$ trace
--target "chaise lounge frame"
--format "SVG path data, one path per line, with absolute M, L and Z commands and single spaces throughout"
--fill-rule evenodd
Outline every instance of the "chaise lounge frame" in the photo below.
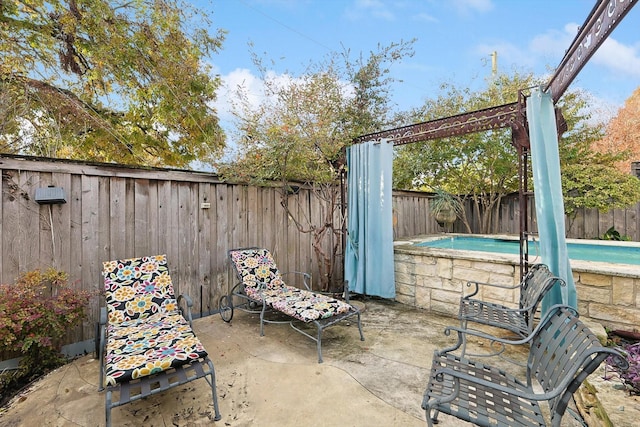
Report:
M 215 421 L 221 419 L 217 397 L 214 366 L 193 330 L 191 309 L 193 302 L 187 295 L 180 295 L 176 300 L 167 267 L 166 254 L 149 257 L 135 258 L 105 262 L 103 270 L 106 307 L 101 307 L 99 326 L 99 340 L 98 355 L 100 363 L 99 391 L 105 391 L 105 414 L 107 427 L 111 426 L 111 409 L 147 397 L 203 377 L 211 387 Z M 138 360 L 137 366 L 129 366 L 125 370 L 117 366 L 127 360 Z M 123 348 L 121 337 L 129 341 Z M 157 345 L 150 345 L 153 339 L 157 339 Z
M 260 335 L 264 337 L 264 323 L 287 323 L 295 330 L 316 342 L 319 363 L 323 363 L 322 350 L 322 332 L 328 327 L 355 316 L 361 341 L 365 341 L 361 324 L 361 314 L 359 309 L 349 303 L 349 293 L 345 286 L 344 301 L 312 291 L 309 285 L 311 275 L 301 272 L 280 273 L 269 250 L 256 247 L 249 247 L 228 250 L 228 256 L 238 281 L 227 295 L 221 296 L 219 304 L 219 311 L 224 321 L 231 322 L 234 308 L 260 315 Z M 302 277 L 303 289 L 285 284 L 283 277 L 288 275 L 297 275 Z M 299 327 L 300 324 L 314 325 L 317 331 L 315 337 Z M 273 312 L 285 315 L 286 320 L 272 320 L 268 315 Z M 234 305 L 234 298 L 240 302 Z

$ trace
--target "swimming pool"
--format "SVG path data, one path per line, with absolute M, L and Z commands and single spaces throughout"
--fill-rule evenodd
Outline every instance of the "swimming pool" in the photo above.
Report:
M 570 259 L 588 261 L 640 265 L 640 246 L 615 244 L 609 240 L 596 243 L 568 242 L 567 247 Z M 472 236 L 454 236 L 419 242 L 416 246 L 486 252 L 509 254 L 519 254 L 519 241 L 514 239 L 507 239 Z M 538 256 L 539 246 L 538 242 L 529 241 L 529 256 Z
M 454 315 L 459 311 L 459 297 L 469 291 L 466 283 L 474 281 L 512 286 L 520 282 L 519 240 L 511 235 L 486 236 L 476 235 L 448 234 L 419 236 L 394 242 L 394 261 L 396 288 L 396 300 L 405 304 L 443 314 Z M 640 322 L 640 243 L 567 239 L 572 272 L 578 295 L 578 308 L 581 316 L 613 329 L 635 330 Z M 507 303 L 518 304 L 519 293 L 492 287 L 478 298 L 502 304 Z M 538 242 L 529 242 L 529 264 L 543 262 L 536 254 Z

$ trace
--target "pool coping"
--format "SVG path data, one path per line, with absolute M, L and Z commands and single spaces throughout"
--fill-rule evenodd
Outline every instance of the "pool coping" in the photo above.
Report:
M 521 264 L 519 254 L 508 254 L 493 252 L 474 251 L 458 249 L 435 248 L 423 246 L 416 246 L 416 243 L 433 240 L 438 240 L 444 237 L 488 237 L 486 235 L 451 233 L 443 235 L 420 235 L 405 239 L 394 241 L 394 252 L 415 255 L 435 255 L 445 258 L 465 259 L 475 261 L 485 260 L 488 254 L 496 261 L 517 265 Z M 603 273 L 623 277 L 640 278 L 640 265 L 578 260 L 571 259 L 570 264 L 573 272 Z M 598 244 L 613 246 L 627 246 L 640 248 L 640 242 L 573 239 L 567 239 L 567 243 L 577 243 L 598 242 Z M 489 235 L 493 238 L 498 239 L 518 240 L 518 236 L 510 235 Z M 540 262 L 536 257 L 528 260 L 530 265 Z

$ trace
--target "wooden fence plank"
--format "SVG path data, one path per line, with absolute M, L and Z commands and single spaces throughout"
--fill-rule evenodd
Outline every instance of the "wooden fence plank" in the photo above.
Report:
M 172 182 L 164 180 L 162 181 L 158 181 L 157 188 L 157 224 L 159 232 L 158 241 L 158 246 L 156 254 L 167 254 L 168 257 L 174 254 L 169 254 L 169 249 L 172 245 L 172 238 L 174 230 L 170 227 L 175 227 L 177 226 L 176 222 L 172 216 L 172 206 L 177 205 L 172 198 Z
M 191 298 L 196 297 L 187 288 L 189 259 L 191 252 L 190 246 L 192 238 L 189 225 L 192 220 L 190 203 L 191 199 L 191 192 L 189 186 L 179 182 L 177 186 L 178 196 L 178 207 L 177 224 L 178 228 L 177 232 L 178 236 L 177 245 L 178 256 L 173 261 L 175 266 L 172 270 L 172 278 L 174 282 L 174 287 L 177 294 L 184 293 L 190 294 Z
M 69 202 L 71 228 L 69 233 L 70 237 L 70 267 L 69 273 L 72 281 L 79 281 L 83 280 L 82 273 L 83 269 L 82 220 L 82 201 L 83 197 L 82 188 L 82 175 L 71 175 L 71 181 Z M 97 276 L 94 283 L 102 290 L 102 280 Z
M 111 207 L 110 192 L 110 179 L 106 177 L 98 177 L 98 197 L 99 201 L 98 210 L 98 247 L 99 259 L 96 264 L 98 273 L 102 272 L 102 262 L 110 259 L 110 246 L 111 230 L 110 211 Z M 94 278 L 96 280 L 100 279 L 99 274 Z
M 216 223 L 217 249 L 215 253 L 215 257 L 217 269 L 216 286 L 221 294 L 227 294 L 235 282 L 235 278 L 228 264 L 227 257 L 228 250 L 232 249 L 229 230 L 229 222 L 230 186 L 226 184 L 216 185 Z
M 152 255 L 159 254 L 160 236 L 161 229 L 159 228 L 158 217 L 159 212 L 158 205 L 158 180 L 148 180 L 148 212 L 147 216 L 148 232 L 148 243 L 147 254 Z
M 201 183 L 197 184 L 198 190 L 197 219 L 199 226 L 197 230 L 198 245 L 198 259 L 196 267 L 201 296 L 201 304 L 200 313 L 207 315 L 211 313 L 213 309 L 211 278 L 211 272 L 212 268 L 211 261 L 211 251 L 212 247 L 211 234 L 211 197 L 210 193 L 211 189 L 211 185 L 207 183 Z
M 53 172 L 51 184 L 64 189 L 67 199 L 67 203 L 62 204 L 58 204 L 53 207 L 53 234 L 54 238 L 53 251 L 53 267 L 59 270 L 69 273 L 71 269 L 70 259 L 71 247 L 70 231 L 71 227 L 71 210 L 69 201 L 71 184 L 71 176 L 68 174 L 62 174 Z
M 13 170 L 11 171 L 3 171 L 2 176 L 3 191 L 2 192 L 3 215 L 2 219 L 3 225 L 2 258 L 2 271 L 3 275 L 1 283 L 13 283 L 20 272 L 20 264 L 19 259 L 22 255 L 20 240 L 21 233 L 20 228 L 20 199 L 23 198 L 23 192 L 19 186 L 19 171 Z
M 170 273 L 173 281 L 178 280 L 180 249 L 181 239 L 180 232 L 180 211 L 179 188 L 180 184 L 174 181 L 170 181 L 170 185 L 168 190 L 169 194 L 167 201 L 168 205 L 166 210 L 168 211 L 166 229 L 166 254 Z
M 246 211 L 247 233 L 246 237 L 247 239 L 245 245 L 257 245 L 258 240 L 259 230 L 258 201 L 258 189 L 253 186 L 247 187 L 246 200 Z
M 110 240 L 111 242 L 108 260 L 124 259 L 126 251 L 126 205 L 126 180 L 122 178 L 112 178 L 110 181 L 110 213 L 109 211 L 111 225 L 110 230 Z
M 100 186 L 98 177 L 91 177 L 86 175 L 81 177 L 81 186 L 82 198 L 81 202 L 82 246 L 82 272 L 81 277 L 82 289 L 91 292 L 95 292 L 96 281 L 100 278 L 102 254 L 99 249 L 99 188 Z M 85 322 L 79 341 L 93 338 L 95 334 L 94 326 L 94 322 Z M 98 318 L 97 310 L 98 312 L 97 304 L 93 303 L 89 314 L 91 321 Z
M 125 207 L 125 223 L 124 221 L 125 248 L 124 255 L 118 258 L 121 259 L 125 259 L 143 256 L 146 254 L 140 254 L 136 252 L 136 238 L 137 240 L 135 222 L 135 179 L 126 179 L 125 184 L 125 199 L 124 203 Z
M 41 264 L 51 267 L 54 263 L 54 254 L 55 234 L 53 208 L 52 204 L 36 205 L 39 212 L 39 229 L 38 234 L 39 252 L 38 256 Z M 37 174 L 34 187 L 34 193 L 37 188 L 47 188 L 51 183 L 51 173 L 42 172 Z
M 27 249 L 18 257 L 20 272 L 27 272 L 39 267 L 39 263 L 37 257 L 28 256 L 27 254 L 38 254 L 39 250 L 40 232 L 40 206 L 32 202 L 38 182 L 39 173 L 30 171 L 21 171 L 19 177 L 19 186 L 22 192 L 22 196 L 18 198 L 19 214 L 18 230 L 19 236 L 19 247 Z M 18 247 L 13 248 L 15 251 Z
M 139 179 L 134 181 L 134 208 L 133 212 L 134 216 L 134 223 L 133 234 L 135 235 L 134 244 L 134 250 L 137 256 L 142 256 L 151 255 L 149 252 L 149 225 L 148 221 L 149 213 L 149 180 L 145 179 Z

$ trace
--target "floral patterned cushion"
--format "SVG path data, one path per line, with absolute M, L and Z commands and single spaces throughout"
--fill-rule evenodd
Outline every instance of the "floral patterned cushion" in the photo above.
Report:
M 118 323 L 129 320 L 148 317 L 161 311 L 172 312 L 177 310 L 177 304 L 171 279 L 167 266 L 166 254 L 146 257 L 103 262 L 104 287 L 107 309 L 110 323 Z
M 186 320 L 179 311 L 167 265 L 166 255 L 155 256 L 105 262 L 103 266 L 104 286 L 108 316 L 107 331 L 107 344 L 105 358 L 106 383 L 112 385 L 150 375 L 206 357 L 206 351 Z
M 244 284 L 245 289 L 254 288 L 278 288 L 284 285 L 281 275 L 270 252 L 265 249 L 240 249 L 230 251 L 230 256 L 239 280 Z
M 105 357 L 106 373 L 106 384 L 111 385 L 150 375 L 192 362 L 208 356 L 206 350 L 193 332 L 189 324 L 179 312 L 167 313 L 162 311 L 151 316 L 123 322 L 118 324 L 108 324 L 107 331 L 107 349 Z
M 248 297 L 256 301 L 262 301 L 269 306 L 289 316 L 305 322 L 328 318 L 349 312 L 352 308 L 349 304 L 331 297 L 287 285 L 283 281 L 270 252 L 265 249 L 243 249 L 230 251 L 230 255 L 238 276 L 245 286 L 245 292 Z

